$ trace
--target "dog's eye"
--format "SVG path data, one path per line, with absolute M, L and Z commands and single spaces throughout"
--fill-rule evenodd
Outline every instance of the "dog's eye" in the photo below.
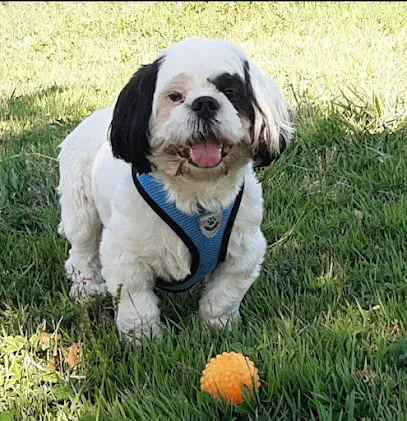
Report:
M 184 100 L 184 96 L 180 93 L 176 92 L 173 92 L 168 95 L 168 96 L 171 101 L 176 102 L 180 102 Z
M 227 97 L 229 99 L 233 99 L 237 97 L 238 96 L 238 92 L 234 90 L 225 90 L 224 93 Z

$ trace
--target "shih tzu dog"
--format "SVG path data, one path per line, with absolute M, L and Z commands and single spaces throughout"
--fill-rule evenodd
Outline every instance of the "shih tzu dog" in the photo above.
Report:
M 114 106 L 96 111 L 88 117 L 61 143 L 59 156 L 60 178 L 58 189 L 61 208 L 60 232 L 69 240 L 71 247 L 65 269 L 72 282 L 71 297 L 108 292 L 119 301 L 116 317 L 117 328 L 124 336 L 139 339 L 146 335 L 155 336 L 161 333 L 160 314 L 155 287 L 171 292 L 185 291 L 201 280 L 207 280 L 198 311 L 203 319 L 213 325 L 224 326 L 239 316 L 239 306 L 244 296 L 259 274 L 266 249 L 266 241 L 261 231 L 263 198 L 261 187 L 252 168 L 271 164 L 288 146 L 294 130 L 285 102 L 277 85 L 254 65 L 240 48 L 226 41 L 193 37 L 177 43 L 161 52 L 152 63 L 141 67 L 122 90 Z

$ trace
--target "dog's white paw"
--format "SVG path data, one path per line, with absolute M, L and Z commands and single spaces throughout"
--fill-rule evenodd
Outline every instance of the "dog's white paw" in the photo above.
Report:
M 91 296 L 101 294 L 106 294 L 107 290 L 105 282 L 97 282 L 90 277 L 84 277 L 79 280 L 74 282 L 71 287 L 69 295 L 71 299 L 84 299 Z
M 140 345 L 144 341 L 148 340 L 161 339 L 163 336 L 163 328 L 159 322 L 154 322 L 150 324 L 146 324 L 142 325 L 138 324 L 125 323 L 117 321 L 117 327 L 119 331 L 121 338 L 136 345 Z
M 240 315 L 238 310 L 233 312 L 214 317 L 215 316 L 203 315 L 202 317 L 204 321 L 212 326 L 228 330 L 230 330 L 234 324 L 238 323 L 240 320 Z

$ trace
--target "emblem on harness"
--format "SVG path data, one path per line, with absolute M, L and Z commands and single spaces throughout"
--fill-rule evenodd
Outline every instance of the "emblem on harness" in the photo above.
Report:
M 215 236 L 218 232 L 221 226 L 222 220 L 222 212 L 218 212 L 220 213 L 213 213 L 203 216 L 199 219 L 199 227 L 202 234 L 209 238 Z

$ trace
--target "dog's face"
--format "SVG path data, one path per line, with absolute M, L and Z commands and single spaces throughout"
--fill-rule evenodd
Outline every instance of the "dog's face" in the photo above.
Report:
M 219 178 L 239 168 L 252 159 L 255 166 L 265 166 L 274 161 L 285 149 L 291 138 L 292 126 L 284 101 L 276 84 L 253 65 L 238 47 L 225 41 L 189 38 L 161 52 L 153 63 L 140 68 L 121 92 L 114 110 L 110 136 L 114 156 L 131 163 L 139 173 L 150 172 L 153 167 L 172 176 L 206 180 Z

